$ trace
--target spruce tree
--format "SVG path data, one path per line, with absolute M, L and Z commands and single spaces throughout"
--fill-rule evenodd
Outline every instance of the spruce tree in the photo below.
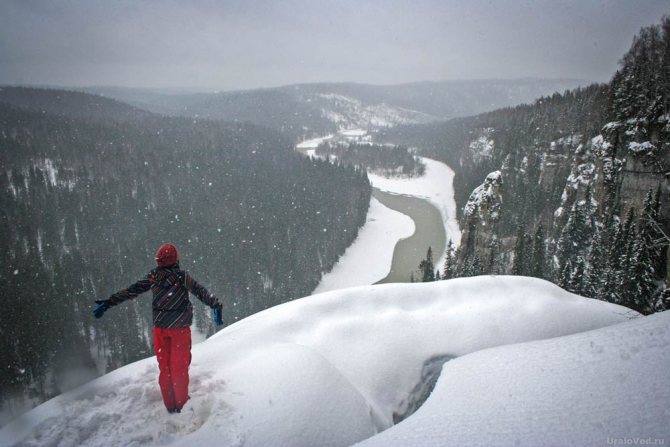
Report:
M 456 277 L 457 267 L 457 261 L 455 255 L 455 248 L 452 240 L 450 238 L 447 245 L 446 252 L 445 261 L 443 269 L 442 279 L 451 279 Z
M 591 184 L 588 184 L 585 189 L 584 194 L 584 204 L 582 208 L 584 215 L 586 224 L 589 228 L 593 228 L 595 224 L 595 209 L 593 203 L 592 193 L 592 189 Z
M 572 270 L 572 266 L 569 260 L 562 265 L 558 279 L 558 285 L 565 290 L 569 290 L 569 284 L 571 276 Z
M 570 276 L 567 280 L 567 290 L 578 295 L 586 296 L 585 283 L 585 260 L 580 256 L 578 256 L 576 261 L 574 270 Z
M 526 265 L 527 261 L 525 257 L 526 255 L 526 234 L 523 227 L 520 223 L 518 226 L 514 251 L 514 258 L 512 270 L 512 275 L 526 275 Z
M 587 296 L 599 299 L 604 299 L 604 287 L 609 286 L 605 283 L 607 267 L 607 245 L 609 242 L 609 236 L 610 232 L 607 223 L 597 233 L 592 245 L 585 280 L 584 290 Z
M 483 274 L 483 266 L 480 258 L 477 254 L 473 259 L 472 263 L 471 272 L 471 276 L 478 276 Z
M 435 272 L 432 253 L 432 249 L 433 248 L 429 247 L 427 253 L 426 258 L 421 261 L 419 265 L 419 269 L 422 275 L 422 282 L 428 282 L 435 281 Z
M 636 248 L 636 237 L 634 223 L 636 211 L 632 208 L 628 211 L 626 219 L 623 224 L 618 235 L 617 242 L 621 246 L 616 250 L 619 254 L 618 265 L 618 284 L 615 286 L 619 289 L 623 305 L 630 307 L 634 307 L 636 286 L 633 277 L 635 246 Z
M 663 269 L 665 259 L 663 251 L 661 248 L 662 244 L 658 241 L 663 241 L 664 237 L 658 230 L 660 226 L 659 220 L 660 200 L 660 187 L 654 192 L 650 189 L 645 198 L 643 206 L 643 211 L 638 223 L 640 237 L 646 246 L 652 267 L 656 271 L 660 273 Z
M 501 273 L 501 266 L 497 265 L 499 264 L 498 260 L 500 252 L 500 242 L 497 237 L 494 236 L 489 245 L 488 259 L 485 266 L 484 270 L 487 274 L 491 274 L 493 275 Z
M 530 270 L 529 274 L 534 277 L 544 279 L 546 270 L 545 264 L 546 262 L 546 254 L 544 229 L 541 221 L 538 225 L 533 238 Z
M 602 281 L 600 282 L 596 298 L 609 302 L 617 304 L 621 304 L 623 299 L 619 285 L 620 285 L 620 272 L 611 268 L 606 268 Z
M 644 314 L 649 314 L 655 311 L 655 293 L 657 288 L 655 278 L 655 272 L 652 263 L 652 259 L 651 252 L 644 238 L 645 236 L 641 228 L 637 235 L 636 239 L 632 245 L 631 256 L 629 266 L 627 270 L 627 278 L 625 291 L 629 294 L 626 297 L 626 305 Z M 645 225 L 641 223 L 641 227 Z

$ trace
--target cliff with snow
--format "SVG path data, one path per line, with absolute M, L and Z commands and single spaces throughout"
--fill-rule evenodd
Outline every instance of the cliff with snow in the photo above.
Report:
M 204 342 L 194 346 L 189 401 L 181 414 L 168 414 L 161 403 L 155 358 L 148 358 L 126 366 L 41 405 L 0 430 L 0 444 L 8 446 L 57 445 L 106 446 L 148 445 L 293 446 L 348 446 L 363 441 L 363 445 L 605 445 L 609 437 L 669 438 L 670 391 L 666 385 L 670 356 L 669 313 L 644 317 L 623 307 L 573 295 L 543 280 L 517 277 L 481 277 L 420 284 L 395 284 L 359 287 L 319 294 L 274 307 L 229 326 Z

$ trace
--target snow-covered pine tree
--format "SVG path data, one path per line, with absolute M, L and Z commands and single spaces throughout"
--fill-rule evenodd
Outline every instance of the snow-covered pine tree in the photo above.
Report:
M 570 260 L 565 260 L 560 266 L 561 270 L 558 278 L 557 283 L 561 288 L 568 290 L 569 288 L 569 283 L 571 278 L 572 272 L 572 264 Z
M 449 239 L 446 250 L 445 261 L 443 269 L 442 279 L 451 279 L 456 277 L 457 268 L 457 264 L 455 254 L 455 247 L 452 239 Z
M 611 233 L 611 223 L 604 223 L 596 232 L 588 258 L 584 289 L 586 290 L 587 296 L 603 300 L 606 300 L 606 281 L 607 277 L 606 273 L 608 269 L 607 262 L 607 245 L 611 243 L 610 237 Z
M 481 275 L 484 273 L 482 264 L 481 259 L 478 255 L 473 256 L 471 260 L 470 264 L 468 268 L 469 274 L 468 276 L 476 276 Z
M 626 306 L 634 309 L 643 314 L 649 314 L 654 311 L 657 294 L 655 293 L 658 287 L 654 278 L 655 274 L 653 267 L 649 249 L 643 239 L 639 232 L 633 244 L 632 253 L 626 274 L 627 280 L 625 283 L 625 293 L 624 297 Z
M 585 269 L 586 271 L 586 262 L 582 256 L 577 256 L 574 269 L 570 275 L 567 286 L 567 290 L 578 295 L 584 296 L 588 296 L 587 291 L 585 285 L 586 281 Z

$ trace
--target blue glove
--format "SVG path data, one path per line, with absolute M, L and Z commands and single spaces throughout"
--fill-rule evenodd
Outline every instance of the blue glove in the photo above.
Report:
M 222 316 L 222 304 L 218 303 L 213 309 L 213 317 L 216 325 L 219 326 L 223 325 Z
M 110 306 L 110 300 L 97 300 L 94 302 L 98 305 L 93 309 L 93 314 L 95 318 L 101 318 L 105 312 Z

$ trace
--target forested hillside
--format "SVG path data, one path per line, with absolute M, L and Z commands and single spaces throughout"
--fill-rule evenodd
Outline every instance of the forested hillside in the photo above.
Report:
M 445 161 L 456 170 L 455 187 L 463 234 L 462 243 L 443 273 L 448 277 L 493 273 L 512 273 L 546 278 L 573 292 L 626 305 L 646 314 L 666 307 L 669 283 L 667 257 L 670 229 L 670 19 L 666 16 L 660 25 L 643 29 L 621 61 L 620 68 L 608 84 L 591 86 L 543 98 L 534 103 L 443 123 L 420 126 L 405 126 L 390 130 L 382 137 L 387 140 L 419 147 L 423 153 Z
M 102 299 L 138 280 L 154 266 L 153 256 L 160 243 L 173 242 L 180 250 L 181 266 L 223 300 L 226 324 L 276 304 L 308 294 L 355 238 L 366 216 L 371 190 L 365 171 L 299 156 L 285 137 L 275 131 L 250 125 L 157 116 L 102 97 L 62 91 L 3 88 L 0 92 L 0 178 L 1 265 L 0 278 L 5 289 L 0 334 L 0 397 L 6 406 L 13 396 L 27 395 L 39 401 L 98 374 L 150 355 L 151 299 L 147 295 L 113 309 L 100 321 L 91 316 L 92 300 Z M 196 327 L 207 334 L 214 330 L 208 307 L 194 304 Z
M 555 91 L 578 86 L 582 81 L 571 79 L 521 79 L 517 80 L 493 80 L 422 82 L 384 86 L 353 83 L 326 83 L 300 84 L 273 88 L 231 92 L 187 94 L 164 94 L 146 90 L 98 87 L 85 90 L 115 98 L 144 109 L 171 115 L 230 120 L 260 124 L 280 131 L 296 142 L 317 136 L 321 136 L 343 129 L 362 128 L 370 131 L 405 124 L 424 123 L 473 114 L 530 101 Z

